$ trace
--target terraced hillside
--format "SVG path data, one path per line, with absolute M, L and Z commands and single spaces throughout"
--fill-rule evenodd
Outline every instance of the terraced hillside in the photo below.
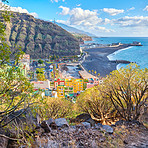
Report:
M 11 47 L 12 51 L 16 50 L 20 45 L 22 49 L 22 50 L 27 53 L 33 58 L 47 58 L 51 55 L 56 55 L 63 56 L 67 55 L 67 56 L 80 54 L 79 43 L 77 39 L 72 35 L 57 25 L 50 22 L 44 21 L 39 19 L 35 19 L 33 16 L 26 14 L 20 13 L 22 14 L 16 13 L 14 13 L 14 17 L 11 20 L 6 26 L 6 37 L 8 42 Z

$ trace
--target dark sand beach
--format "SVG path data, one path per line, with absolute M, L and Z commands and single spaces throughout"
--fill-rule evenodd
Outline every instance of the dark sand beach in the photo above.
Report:
M 94 48 L 85 50 L 87 53 L 88 51 L 89 56 L 85 58 L 87 59 L 82 63 L 83 66 L 87 71 L 92 70 L 97 71 L 95 72 L 100 73 L 100 76 L 104 77 L 114 70 L 116 70 L 117 63 L 109 61 L 109 59 L 107 57 L 108 55 L 113 53 L 118 50 L 129 47 L 129 45 L 122 45 L 118 47 L 110 47 L 98 48 Z

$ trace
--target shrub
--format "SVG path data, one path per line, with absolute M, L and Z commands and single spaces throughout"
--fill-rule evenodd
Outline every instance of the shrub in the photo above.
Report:
M 93 119 L 102 123 L 108 122 L 115 118 L 115 115 L 112 113 L 114 110 L 113 104 L 111 102 L 108 98 L 104 98 L 103 94 L 101 93 L 100 89 L 102 89 L 101 86 L 97 86 L 90 89 L 89 89 L 84 92 L 78 97 L 76 102 L 77 108 L 81 113 L 86 113 L 90 114 Z
M 119 113 L 121 117 L 127 121 L 138 120 L 139 117 L 141 113 L 141 108 L 145 103 L 148 98 L 148 69 L 140 69 L 137 65 L 133 64 L 130 64 L 127 68 L 123 68 L 118 71 L 116 70 L 111 73 L 112 74 L 108 76 L 104 82 L 104 90 L 103 92 L 105 93 L 106 97 L 110 98 L 110 100 L 116 109 Z
M 52 119 L 61 118 L 65 118 L 67 117 L 72 113 L 73 103 L 70 102 L 70 101 L 63 99 L 57 98 L 53 98 L 48 97 L 44 98 L 39 98 L 33 101 L 36 102 L 38 102 L 33 105 L 33 110 L 34 112 L 39 114 L 42 120 L 45 120 L 49 118 L 54 118 Z

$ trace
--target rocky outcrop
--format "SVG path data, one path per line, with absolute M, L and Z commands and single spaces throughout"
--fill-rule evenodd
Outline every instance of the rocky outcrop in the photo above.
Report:
M 126 121 L 118 121 L 116 125 L 108 126 L 110 125 L 103 125 L 99 123 L 98 123 L 93 126 L 89 125 L 91 124 L 87 122 L 82 122 L 79 124 L 73 125 L 69 125 L 66 119 L 65 118 L 61 118 L 53 120 L 52 118 L 47 119 L 49 120 L 42 121 L 42 123 L 38 125 L 35 130 L 32 134 L 34 141 L 31 146 L 32 147 L 37 148 L 41 147 L 48 148 L 52 147 L 57 148 L 64 147 L 62 148 L 77 147 L 75 148 L 86 147 L 94 148 L 103 147 L 119 147 L 123 148 L 138 147 L 142 147 L 146 148 L 148 145 L 148 131 L 144 126 L 133 123 L 131 124 L 127 123 L 123 126 L 122 122 L 126 123 L 124 122 Z M 4 138 L 4 142 L 2 137 L 0 137 L 0 143 L 2 140 L 2 143 L 0 146 L 15 147 L 17 146 L 17 143 L 14 141 L 10 143 L 10 139 Z M 86 117 L 82 120 L 88 120 L 86 114 Z M 53 128 L 52 125 L 56 125 L 56 128 Z M 82 113 L 80 117 L 78 118 L 82 119 Z M 23 145 L 19 147 L 25 147 L 25 145 Z
M 50 58 L 48 57 L 54 54 L 55 55 L 63 56 L 65 55 L 69 56 L 72 55 L 76 55 L 80 54 L 79 44 L 78 39 L 77 39 L 72 35 L 57 25 L 53 23 L 34 18 L 33 16 L 27 14 L 21 13 L 22 14 L 17 13 L 13 13 L 14 17 L 12 17 L 10 23 L 6 23 L 6 35 L 7 41 L 9 44 L 13 52 L 16 48 L 22 47 L 21 48 L 25 53 L 30 54 L 31 58 Z

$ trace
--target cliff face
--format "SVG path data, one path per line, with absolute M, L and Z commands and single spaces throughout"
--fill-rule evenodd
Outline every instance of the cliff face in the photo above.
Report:
M 92 41 L 92 37 L 88 36 L 89 35 L 83 34 L 73 33 L 74 36 L 78 39 L 80 44 L 84 44 L 84 41 Z
M 80 54 L 79 45 L 79 43 L 77 39 L 72 35 L 57 25 L 50 22 L 45 21 L 38 19 L 36 19 L 32 16 L 26 14 L 22 14 L 14 13 L 14 16 L 9 23 L 6 24 L 6 37 L 9 44 L 10 45 L 12 50 L 14 50 L 20 46 L 21 46 L 21 48 L 25 53 L 30 54 L 31 58 L 47 58 L 51 55 L 57 55 L 61 56 L 70 55 L 75 55 Z

